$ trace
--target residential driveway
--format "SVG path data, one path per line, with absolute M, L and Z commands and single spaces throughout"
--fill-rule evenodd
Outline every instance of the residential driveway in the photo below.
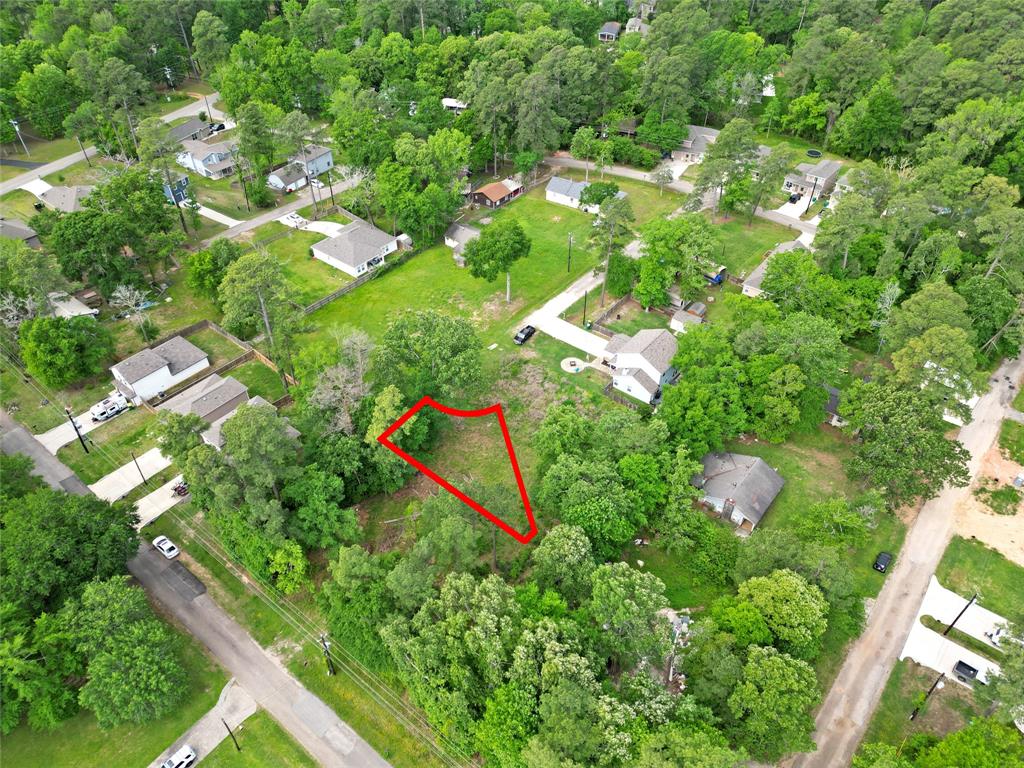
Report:
M 926 627 L 918 622 L 913 627 L 898 659 L 910 658 L 919 664 L 944 674 L 950 679 L 960 683 L 952 670 L 959 660 L 978 670 L 978 680 L 984 684 L 990 675 L 999 672 L 999 666 L 982 656 L 955 643 L 947 637 Z
M 918 612 L 918 616 L 931 616 L 947 625 L 954 621 L 967 604 L 970 598 L 958 594 L 943 587 L 933 574 L 923 601 Z M 956 622 L 956 629 L 997 648 L 985 634 L 993 632 L 998 626 L 1008 624 L 1007 619 L 981 606 L 975 601 Z
M 171 460 L 164 457 L 158 448 L 153 448 L 137 457 L 138 467 L 135 461 L 130 461 L 118 469 L 105 476 L 95 483 L 90 485 L 89 489 L 98 497 L 111 502 L 118 500 L 143 483 L 143 479 L 140 475 L 140 469 L 147 479 L 171 465 Z
M 185 500 L 186 497 L 177 495 L 172 492 L 173 488 L 183 480 L 182 475 L 178 475 L 154 491 L 140 499 L 136 504 L 136 508 L 139 518 L 136 528 L 140 529 L 154 520 L 169 509 Z
M 599 357 L 603 355 L 609 341 L 602 337 L 584 330 L 563 320 L 559 316 L 583 297 L 584 293 L 592 290 L 601 284 L 603 277 L 590 272 L 576 281 L 563 292 L 556 296 L 526 318 L 526 323 L 532 325 L 542 332 L 574 347 L 589 355 Z
M 243 223 L 243 222 L 232 218 L 217 211 L 202 205 L 198 205 L 198 211 L 199 215 L 212 220 L 225 226 L 230 228 L 235 227 Z
M 802 198 L 800 200 L 794 203 L 787 202 L 783 204 L 778 208 L 773 210 L 785 216 L 798 219 L 805 211 L 807 204 L 806 199 Z
M 75 441 L 77 437 L 74 428 L 69 421 L 65 421 L 60 425 L 35 437 L 41 442 L 50 453 L 55 455 L 60 448 Z M 88 410 L 74 417 L 82 434 L 86 434 L 114 420 L 117 416 L 106 421 L 94 422 Z
M 27 182 L 22 186 L 20 188 L 31 193 L 37 197 L 39 197 L 52 188 L 52 185 L 38 177 Z
M 816 752 L 797 756 L 792 764 L 797 768 L 827 768 L 849 765 L 897 659 L 918 619 L 918 609 L 927 592 L 932 577 L 952 534 L 956 508 L 970 498 L 969 487 L 944 489 L 939 495 L 923 505 L 909 530 L 902 550 L 873 607 L 864 632 L 854 643 L 817 716 L 814 738 L 818 746 Z M 1015 393 L 1007 387 L 1010 381 L 1018 381 L 1024 370 L 1023 357 L 1003 363 L 997 371 L 998 381 L 973 409 L 971 421 L 959 431 L 959 439 L 970 454 L 968 469 L 972 479 L 977 476 L 984 456 L 994 444 L 1003 418 Z
M 128 563 L 129 571 L 164 608 L 209 650 L 212 656 L 235 677 L 237 683 L 322 765 L 344 768 L 391 768 L 379 755 L 323 702 L 300 684 L 274 656 L 257 644 L 249 634 L 220 608 L 204 590 L 182 588 L 181 563 L 168 561 L 147 544 L 141 544 L 138 555 Z
M 341 230 L 345 226 L 336 222 L 326 221 L 309 221 L 300 229 L 323 234 L 329 237 L 336 237 Z
M 228 736 L 224 721 L 233 730 L 237 729 L 247 718 L 255 713 L 258 708 L 254 699 L 233 678 L 224 686 L 217 703 L 184 734 L 180 737 L 159 756 L 150 763 L 148 768 L 160 768 L 161 762 L 186 744 L 194 749 L 198 757 L 197 763 L 201 761 Z

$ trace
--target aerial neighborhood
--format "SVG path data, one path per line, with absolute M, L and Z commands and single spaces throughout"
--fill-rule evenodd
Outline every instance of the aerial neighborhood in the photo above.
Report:
M 680 0 L 352 3 L 339 0 L 38 0 L 0 3 L 0 751 L 5 768 L 357 767 L 362 768 L 1024 768 L 1024 6 L 1013 0 Z

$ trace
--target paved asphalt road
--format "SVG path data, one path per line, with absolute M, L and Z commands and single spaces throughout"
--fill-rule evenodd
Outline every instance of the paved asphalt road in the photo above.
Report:
M 343 768 L 391 768 L 381 757 L 321 700 L 306 689 L 206 594 L 203 585 L 177 561 L 168 561 L 147 543 L 142 543 L 138 554 L 129 564 L 130 572 L 162 606 L 195 637 L 206 646 L 214 657 L 264 709 L 323 766 Z
M 86 495 L 91 492 L 74 473 L 54 456 L 33 436 L 10 416 L 6 411 L 0 410 L 0 441 L 4 453 L 9 454 L 16 453 L 29 456 L 35 462 L 34 474 L 40 477 L 52 488 L 79 495 Z
M 816 718 L 815 740 L 818 746 L 816 752 L 800 755 L 792 762 L 793 768 L 838 768 L 849 765 L 862 738 L 897 658 L 908 636 L 930 581 L 952 535 L 956 507 L 970 495 L 968 488 L 946 488 L 938 496 L 924 504 L 908 533 L 902 550 L 872 610 L 866 629 L 852 647 Z M 1008 385 L 1017 383 L 1024 372 L 1023 356 L 1001 366 L 995 375 L 998 380 L 974 408 L 972 420 L 960 430 L 959 439 L 970 453 L 969 470 L 972 478 L 978 473 L 983 457 L 994 444 L 1003 418 L 1011 409 L 1010 404 L 1015 393 Z

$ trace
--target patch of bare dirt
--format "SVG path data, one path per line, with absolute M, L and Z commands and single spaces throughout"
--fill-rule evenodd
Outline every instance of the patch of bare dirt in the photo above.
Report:
M 974 538 L 995 549 L 1015 563 L 1024 566 L 1024 510 L 1019 510 L 1016 515 L 1000 515 L 995 513 L 982 501 L 972 493 L 957 507 L 955 522 L 957 533 L 966 538 Z M 1000 484 L 1011 481 L 1024 467 L 1006 458 L 997 446 L 993 446 L 983 458 L 977 481 L 972 486 L 972 492 L 983 478 L 996 480 Z
M 523 408 L 524 415 L 530 420 L 539 423 L 543 418 L 550 404 L 559 400 L 559 384 L 542 366 L 519 360 L 509 364 L 503 365 L 501 377 L 496 381 L 493 390 L 497 401 L 504 403 L 512 403 Z
M 484 303 L 481 308 L 482 316 L 482 320 L 489 321 L 500 315 L 505 314 L 515 315 L 523 308 L 523 300 L 513 297 L 512 303 L 506 303 L 505 298 L 504 291 L 501 291 Z

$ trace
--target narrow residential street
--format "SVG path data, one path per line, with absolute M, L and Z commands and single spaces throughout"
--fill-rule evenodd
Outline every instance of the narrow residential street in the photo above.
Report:
M 894 665 L 917 618 L 918 609 L 952 534 L 956 508 L 970 496 L 969 487 L 944 489 L 940 494 L 923 505 L 908 533 L 903 547 L 872 610 L 864 632 L 853 645 L 817 716 L 814 739 L 818 746 L 815 752 L 798 755 L 792 764 L 795 768 L 838 768 L 849 765 L 862 738 Z M 972 479 L 977 475 L 983 457 L 993 444 L 1015 393 L 1008 385 L 1018 382 L 1024 371 L 1023 357 L 1004 363 L 993 376 L 997 381 L 975 406 L 972 420 L 960 430 L 959 439 L 970 453 L 969 470 Z
M 183 577 L 181 563 L 168 561 L 147 543 L 142 543 L 138 554 L 129 564 L 129 571 L 164 608 L 210 651 L 213 656 L 268 713 L 323 766 L 343 768 L 385 768 L 390 765 L 379 755 L 322 701 L 303 686 L 267 651 L 260 646 L 206 594 L 200 582 L 189 574 Z

